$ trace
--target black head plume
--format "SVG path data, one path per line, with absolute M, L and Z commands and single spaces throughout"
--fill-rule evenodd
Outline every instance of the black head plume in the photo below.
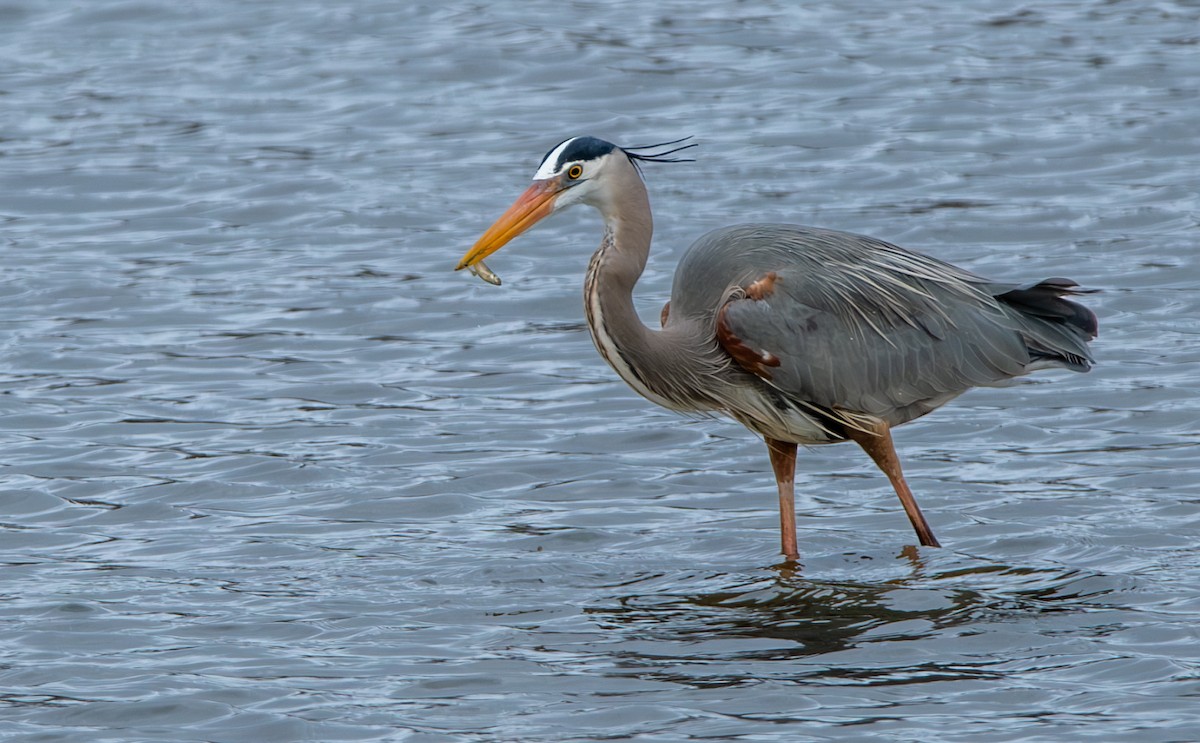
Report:
M 694 138 L 690 135 L 679 139 L 654 144 L 626 147 L 621 148 L 627 155 L 640 172 L 640 162 L 672 163 L 679 162 L 693 162 L 694 158 L 669 157 L 681 151 L 698 146 L 697 143 L 680 144 Z M 671 148 L 664 150 L 660 149 L 665 147 Z M 673 148 L 672 145 L 682 145 Z

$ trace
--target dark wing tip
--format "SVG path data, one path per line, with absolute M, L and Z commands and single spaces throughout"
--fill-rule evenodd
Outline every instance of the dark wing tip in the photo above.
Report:
M 1025 286 L 997 295 L 997 298 L 1024 313 L 1050 321 L 1063 323 L 1072 326 L 1085 333 L 1090 338 L 1095 338 L 1098 334 L 1098 318 L 1090 309 L 1078 303 L 1063 298 L 1067 297 L 1093 293 L 1098 290 L 1084 289 L 1072 280 L 1063 278 L 1051 278 L 1039 282 L 1031 286 Z
M 1022 287 L 1025 288 L 1035 288 L 1040 287 L 1057 290 L 1061 292 L 1065 295 L 1077 295 L 1099 293 L 1101 289 L 1084 288 L 1071 279 L 1056 277 L 1043 280 L 1032 286 Z

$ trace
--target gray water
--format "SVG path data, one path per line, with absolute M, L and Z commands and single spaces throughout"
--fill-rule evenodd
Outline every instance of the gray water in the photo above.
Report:
M 1200 740 L 1200 476 L 1197 240 L 1200 236 L 1200 5 L 1182 0 L 1053 2 L 999 8 L 994 2 L 505 2 L 0 1 L 0 560 L 0 738 L 24 741 L 1127 741 Z M 656 248 L 638 291 L 644 318 L 654 323 L 682 250 L 706 229 L 743 220 L 793 221 L 876 235 L 1005 281 L 1066 276 L 1103 291 L 1086 299 L 1102 320 L 1092 374 L 1045 373 L 1008 388 L 975 391 L 895 434 L 910 480 L 945 548 L 920 550 L 887 482 L 852 444 L 802 451 L 797 479 L 802 565 L 779 567 L 775 495 L 763 444 L 732 422 L 683 420 L 634 396 L 595 354 L 582 321 L 581 274 L 601 232 L 594 212 L 571 210 L 489 260 L 506 284 L 498 289 L 451 269 L 463 252 L 524 187 L 544 152 L 565 136 L 588 133 L 631 145 L 695 135 L 697 162 L 646 168 L 657 218 Z

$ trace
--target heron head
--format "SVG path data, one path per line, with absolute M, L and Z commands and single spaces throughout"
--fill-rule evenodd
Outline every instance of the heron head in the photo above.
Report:
M 613 154 L 622 151 L 616 145 L 594 137 L 584 136 L 571 138 L 560 143 L 547 153 L 535 174 L 532 183 L 478 240 L 457 265 L 456 270 L 469 267 L 479 262 L 554 212 L 580 202 L 586 202 L 602 185 L 601 177 Z
M 577 203 L 587 203 L 603 209 L 605 190 L 621 179 L 604 177 L 622 167 L 635 172 L 639 161 L 674 162 L 679 160 L 663 157 L 695 145 L 689 144 L 666 152 L 648 153 L 638 151 L 677 144 L 683 140 L 642 147 L 621 148 L 609 142 L 591 136 L 579 136 L 562 141 L 548 152 L 534 175 L 533 182 L 479 239 L 460 261 L 455 271 L 473 266 L 554 212 Z

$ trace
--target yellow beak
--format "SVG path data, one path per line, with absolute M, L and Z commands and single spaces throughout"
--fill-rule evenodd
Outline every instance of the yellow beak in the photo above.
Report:
M 475 265 L 550 214 L 554 209 L 554 198 L 561 190 L 559 179 L 547 179 L 534 182 L 496 221 L 479 239 L 475 244 L 462 258 L 454 270 L 460 270 Z

